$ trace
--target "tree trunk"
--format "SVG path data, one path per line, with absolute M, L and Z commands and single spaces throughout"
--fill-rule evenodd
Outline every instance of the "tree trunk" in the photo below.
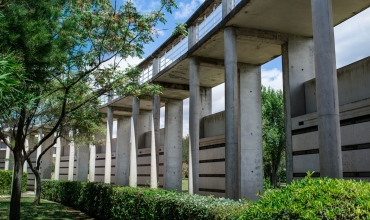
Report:
M 21 192 L 22 184 L 23 166 L 22 159 L 21 155 L 16 154 L 19 152 L 14 152 L 14 163 L 13 176 L 12 185 L 11 200 L 10 207 L 9 220 L 19 220 L 20 218 L 20 208 Z
M 33 205 L 35 206 L 39 206 L 40 205 L 41 189 L 41 178 L 39 170 L 37 168 L 37 172 L 34 172 L 35 176 L 36 184 L 36 190 L 35 197 Z

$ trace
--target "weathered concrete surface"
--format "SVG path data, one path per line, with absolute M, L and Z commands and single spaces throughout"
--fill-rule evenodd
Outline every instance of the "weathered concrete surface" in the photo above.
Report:
M 114 182 L 118 185 L 127 186 L 129 185 L 129 177 L 130 169 L 129 171 L 130 163 L 130 130 L 131 122 L 130 124 L 131 118 L 129 117 L 121 117 L 117 119 L 117 133 L 116 156 L 116 162 L 115 166 L 116 172 L 116 182 Z
M 240 125 L 239 146 L 239 166 L 240 178 L 239 176 L 240 191 L 239 198 L 245 198 L 248 200 L 257 200 L 261 197 L 257 196 L 258 192 L 263 193 L 264 189 L 263 184 L 263 169 L 262 136 L 262 115 L 261 80 L 261 67 L 252 65 L 240 64 L 238 66 L 240 73 L 240 110 L 239 121 Z
M 224 29 L 224 41 L 225 49 L 224 53 L 225 59 L 225 130 L 226 158 L 225 156 L 226 175 L 225 173 L 226 185 L 226 192 L 225 197 L 231 199 L 238 199 L 238 169 L 237 165 L 238 157 L 237 153 L 238 151 L 238 132 L 239 118 L 238 114 L 239 110 L 239 89 L 237 63 L 238 61 L 236 51 L 236 40 L 235 31 L 232 27 L 228 27 Z
M 317 105 L 317 111 L 319 135 L 320 163 L 321 177 L 341 178 L 343 177 L 341 148 L 341 139 L 339 117 L 339 105 L 336 67 L 334 37 L 333 23 L 332 4 L 332 0 L 311 0 L 314 44 L 316 83 Z
M 183 100 L 171 100 L 166 103 L 165 116 L 165 131 L 164 154 L 164 189 L 182 191 L 182 140 L 183 118 Z
M 57 140 L 56 147 L 56 152 L 55 163 L 54 174 L 54 178 L 55 180 L 59 180 L 60 168 L 61 151 L 62 146 L 61 139 L 62 138 L 58 138 Z M 29 140 L 27 140 L 27 144 L 29 145 Z
M 75 155 L 75 146 L 73 141 L 72 140 L 69 144 L 69 155 L 68 153 L 69 157 L 68 170 L 68 179 L 69 181 L 73 181 L 74 177 L 74 171 Z
M 201 121 L 202 126 L 204 129 L 204 134 L 203 138 L 206 138 L 221 135 L 225 134 L 225 113 L 226 112 L 222 111 L 202 118 Z
M 282 47 L 283 82 L 284 100 L 285 126 L 285 133 L 286 137 L 285 141 L 286 147 L 286 160 L 287 182 L 290 183 L 293 179 L 293 169 L 292 146 L 292 125 L 291 118 L 305 114 L 305 90 L 304 83 L 309 80 L 315 77 L 314 63 L 313 44 L 312 38 L 295 37 L 291 36 L 288 40 Z
M 89 147 L 87 146 L 80 146 L 77 151 L 76 173 L 76 181 L 85 182 L 87 182 L 89 165 Z
M 160 138 L 160 96 L 158 95 L 154 95 L 153 98 L 153 105 L 151 120 L 151 155 L 150 176 L 150 187 L 153 188 L 157 188 L 158 186 L 158 158 Z
M 112 107 L 108 107 L 107 120 L 107 122 L 106 127 L 107 125 L 106 140 L 105 151 L 106 155 L 105 160 L 104 182 L 106 183 L 110 183 L 111 181 L 111 165 L 112 145 L 113 125 L 113 111 Z
M 92 143 L 90 143 L 89 146 L 90 150 L 89 165 L 89 180 L 90 182 L 94 182 L 95 180 L 95 168 L 96 160 L 95 162 L 96 154 L 96 146 Z

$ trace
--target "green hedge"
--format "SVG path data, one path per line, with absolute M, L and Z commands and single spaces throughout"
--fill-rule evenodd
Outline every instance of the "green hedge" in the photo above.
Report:
M 370 219 L 370 184 L 366 182 L 320 178 L 315 179 L 307 178 L 300 181 L 295 181 L 286 188 L 279 190 L 268 190 L 259 202 L 234 201 L 216 198 L 169 191 L 144 188 L 121 187 L 100 183 L 87 183 L 63 181 L 42 181 L 42 198 L 61 203 L 82 211 L 89 215 L 98 219 L 226 219 Z
M 7 170 L 0 170 L 0 194 L 10 194 L 11 190 L 12 180 L 12 175 L 13 171 Z M 26 192 L 27 182 L 27 173 L 25 172 L 23 173 L 22 182 L 22 192 Z
M 64 181 L 42 180 L 42 198 L 61 203 L 82 211 L 91 216 L 100 219 L 170 219 L 225 219 L 240 216 L 249 203 L 241 203 L 226 199 L 219 199 L 208 196 L 191 195 L 184 193 L 179 193 L 172 191 L 160 190 L 144 188 L 120 187 L 102 183 L 87 183 Z

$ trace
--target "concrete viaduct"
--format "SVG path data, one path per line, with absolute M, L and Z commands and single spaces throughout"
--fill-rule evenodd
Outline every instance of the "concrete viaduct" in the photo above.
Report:
M 189 134 L 190 138 L 189 161 L 189 193 L 200 194 L 212 194 L 232 199 L 246 198 L 252 200 L 257 199 L 256 192 L 263 192 L 261 95 L 261 65 L 281 55 L 282 56 L 285 115 L 287 182 L 292 181 L 294 173 L 294 143 L 299 136 L 293 137 L 296 131 L 316 126 L 315 140 L 319 160 L 316 160 L 321 177 L 343 178 L 340 100 L 338 96 L 338 86 L 333 27 L 369 7 L 370 1 L 366 0 L 238 0 L 206 0 L 187 22 L 189 35 L 185 37 L 173 35 L 145 60 L 138 65 L 142 70 L 141 82 L 157 83 L 164 88 L 160 96 L 134 98 L 130 97 L 111 97 L 101 106 L 100 111 L 106 114 L 107 135 L 105 149 L 98 152 L 96 146 L 90 145 L 90 181 L 102 181 L 121 185 L 140 186 L 140 177 L 145 177 L 153 188 L 161 187 L 181 191 L 183 107 L 183 100 L 190 97 Z M 212 97 L 211 88 L 225 82 L 225 112 L 212 116 Z M 313 88 L 315 109 L 309 113 L 307 101 L 307 81 L 315 84 Z M 159 128 L 159 111 L 165 105 L 165 130 Z M 112 140 L 113 120 L 117 119 L 117 138 Z M 104 178 L 97 180 L 97 162 Z M 98 154 L 103 156 L 104 160 L 98 160 Z M 306 117 L 305 122 L 296 118 Z M 310 120 L 305 116 L 312 113 Z M 88 147 L 84 151 L 88 156 Z

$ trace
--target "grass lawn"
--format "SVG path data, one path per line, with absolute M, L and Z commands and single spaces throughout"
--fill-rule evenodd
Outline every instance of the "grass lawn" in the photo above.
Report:
M 62 205 L 52 202 L 45 200 L 41 200 L 41 205 L 37 207 L 32 205 L 34 198 L 32 197 L 25 197 L 21 199 L 21 219 L 27 220 L 36 219 L 93 219 L 85 214 Z M 8 219 L 10 202 L 10 198 L 0 198 L 0 219 Z
M 188 192 L 188 179 L 182 179 L 182 191 L 184 192 Z

